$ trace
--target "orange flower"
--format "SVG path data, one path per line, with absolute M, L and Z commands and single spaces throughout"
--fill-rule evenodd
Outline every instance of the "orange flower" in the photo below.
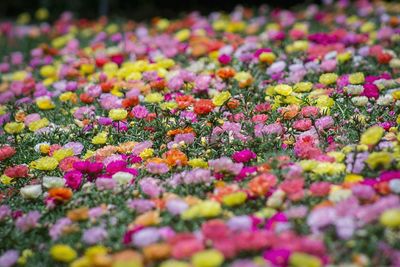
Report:
M 216 75 L 217 73 L 217 76 L 223 79 L 227 79 L 231 78 L 235 76 L 236 72 L 232 67 L 226 67 L 218 69 Z
M 157 211 L 149 211 L 137 217 L 134 222 L 134 225 L 130 225 L 129 228 L 133 228 L 130 226 L 140 225 L 145 226 L 149 226 L 159 224 L 160 222 L 159 212 Z
M 167 83 L 166 82 L 164 79 L 159 79 L 161 80 L 157 80 L 150 82 L 150 87 L 153 89 L 160 90 L 160 91 L 164 89 L 165 88 Z
M 190 127 L 185 127 L 187 128 L 179 129 L 169 130 L 167 133 L 168 136 L 172 136 L 173 137 L 178 134 L 193 133 L 195 135 L 194 129 Z
M 264 196 L 268 191 L 270 188 L 276 184 L 276 178 L 274 175 L 270 174 L 262 174 L 252 179 L 248 184 L 250 191 L 256 195 L 260 196 Z
M 127 98 L 122 100 L 122 104 L 123 108 L 127 109 L 127 108 L 135 106 L 139 103 L 139 100 L 137 96 L 133 96 L 135 97 Z
M 88 207 L 81 207 L 83 208 L 78 208 L 67 212 L 67 216 L 70 220 L 75 221 L 83 221 L 88 219 L 89 217 L 89 211 Z
M 73 195 L 73 194 L 72 190 L 69 188 L 64 188 L 60 187 L 62 188 L 51 188 L 48 192 L 50 197 L 55 199 L 57 201 L 67 201 L 71 199 Z
M 239 100 L 235 99 L 232 99 L 228 101 L 227 106 L 231 109 L 235 109 L 239 107 L 240 105 L 240 104 Z
M 283 115 L 284 119 L 290 120 L 291 119 L 295 117 L 299 112 L 299 106 L 295 105 L 289 105 L 289 106 L 282 108 L 280 112 Z
M 94 102 L 95 99 L 93 99 L 95 98 L 86 93 L 82 93 L 80 96 L 81 103 L 82 102 L 86 104 L 89 104 Z
M 214 108 L 215 107 L 212 101 L 213 100 L 207 99 L 201 99 L 197 101 L 196 100 L 194 107 L 194 112 L 199 115 L 202 115 L 210 113 Z
M 131 141 L 126 142 L 121 144 L 117 147 L 117 151 L 120 153 L 126 154 L 131 153 L 133 149 L 137 143 L 138 142 Z
M 165 158 L 166 163 L 170 166 L 177 166 L 175 165 L 183 166 L 187 165 L 188 159 L 186 155 L 186 154 L 177 149 L 173 149 L 168 151 L 162 156 Z
M 148 246 L 146 246 L 143 250 L 143 254 L 146 260 L 151 261 L 157 261 L 169 258 L 171 252 L 171 248 L 169 244 L 164 243 L 161 243 L 157 244 L 152 244 Z
M 182 96 L 177 96 L 175 99 L 176 103 L 177 102 L 179 110 L 180 109 L 184 109 L 188 107 L 194 102 L 194 98 L 192 96 L 188 95 L 184 95 Z
M 136 251 L 131 249 L 127 249 L 116 253 L 112 256 L 113 258 L 113 265 L 116 266 L 143 266 L 143 259 L 141 255 L 137 252 Z

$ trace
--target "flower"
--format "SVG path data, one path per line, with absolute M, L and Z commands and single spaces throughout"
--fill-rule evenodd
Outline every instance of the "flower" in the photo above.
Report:
M 212 102 L 215 106 L 221 106 L 228 101 L 231 97 L 231 95 L 229 91 L 224 91 L 217 94 L 217 95 L 213 97 Z
M 228 206 L 235 206 L 240 205 L 245 202 L 247 198 L 247 194 L 244 192 L 236 192 L 224 196 L 223 199 L 223 203 Z
M 110 118 L 114 121 L 119 121 L 123 120 L 127 117 L 128 113 L 125 109 L 111 109 L 109 112 L 109 118 Z
M 42 193 L 42 186 L 40 185 L 26 185 L 20 189 L 20 192 L 23 197 L 27 199 L 35 199 L 39 197 Z
M 375 145 L 379 142 L 382 137 L 384 133 L 384 129 L 382 127 L 378 126 L 373 126 L 369 128 L 362 134 L 360 141 L 360 144 L 369 145 Z
M 232 156 L 232 159 L 236 162 L 247 162 L 251 160 L 256 158 L 257 156 L 254 152 L 248 149 L 243 150 L 235 152 Z
M 380 217 L 380 223 L 385 226 L 388 227 L 393 228 L 400 227 L 400 209 L 398 208 L 392 208 L 394 209 L 389 209 L 383 212 Z
M 288 85 L 284 84 L 279 84 L 274 87 L 274 91 L 278 94 L 284 96 L 289 96 L 293 91 L 292 87 Z
M 217 267 L 223 264 L 224 258 L 223 254 L 217 250 L 213 249 L 209 249 L 211 250 L 207 250 L 199 252 L 198 252 L 192 256 L 191 261 L 194 266 L 195 267 Z
M 338 75 L 334 73 L 324 73 L 326 74 L 322 74 L 319 78 L 319 82 L 325 85 L 330 85 L 337 82 L 335 81 L 338 79 Z
M 77 257 L 77 253 L 73 248 L 68 245 L 60 244 L 55 244 L 57 245 L 53 245 L 50 250 L 50 254 L 54 260 L 67 263 L 72 261 Z
M 322 266 L 322 263 L 320 259 L 314 256 L 304 253 L 299 252 L 296 252 L 292 253 L 289 259 L 291 266 L 298 267 L 308 266 L 309 267 L 318 267 Z
M 44 157 L 37 159 L 38 160 L 32 162 L 31 165 L 34 168 L 38 170 L 46 171 L 50 171 L 56 169 L 58 165 L 58 162 L 56 158 L 52 157 Z
M 25 127 L 24 123 L 20 122 L 10 122 L 5 124 L 4 129 L 7 133 L 12 134 L 17 134 L 21 132 Z
M 40 212 L 36 211 L 30 211 L 30 212 L 18 218 L 15 223 L 16 228 L 20 231 L 25 232 L 30 230 L 36 227 L 41 216 Z
M 36 99 L 36 105 L 37 105 L 39 109 L 43 110 L 47 110 L 55 108 L 55 104 L 52 102 L 51 98 L 47 97 L 40 97 Z

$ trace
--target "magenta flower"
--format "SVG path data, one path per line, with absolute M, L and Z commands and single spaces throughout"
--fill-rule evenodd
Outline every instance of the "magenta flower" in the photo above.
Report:
M 251 161 L 251 160 L 256 158 L 257 156 L 254 152 L 248 149 L 246 149 L 239 151 L 235 152 L 232 156 L 232 159 L 236 162 L 246 162 Z
M 74 170 L 75 171 L 70 171 L 66 173 L 65 172 L 64 178 L 66 182 L 66 185 L 70 187 L 75 190 L 79 189 L 79 188 L 82 183 L 83 178 L 83 174 L 81 172 Z

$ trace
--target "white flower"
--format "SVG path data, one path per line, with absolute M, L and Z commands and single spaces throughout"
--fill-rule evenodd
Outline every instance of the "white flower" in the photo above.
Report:
M 43 178 L 43 182 L 42 183 L 45 188 L 49 188 L 62 187 L 65 185 L 65 180 L 63 178 L 59 177 L 44 176 Z
M 359 106 L 365 106 L 368 102 L 368 98 L 365 96 L 357 96 L 359 97 L 354 97 L 351 99 L 354 104 L 354 105 Z
M 392 95 L 388 94 L 387 95 L 381 96 L 378 98 L 377 103 L 378 105 L 382 106 L 386 106 L 390 105 L 393 101 L 393 99 Z
M 389 182 L 389 187 L 391 191 L 395 193 L 400 194 L 400 179 L 394 179 Z
M 39 183 L 39 185 L 30 185 L 24 186 L 24 187 L 20 189 L 20 192 L 23 197 L 27 199 L 35 199 L 39 197 L 42 193 L 42 187 Z
M 112 177 L 118 184 L 123 185 L 127 184 L 128 183 L 132 180 L 134 176 L 131 174 L 127 172 L 116 172 Z

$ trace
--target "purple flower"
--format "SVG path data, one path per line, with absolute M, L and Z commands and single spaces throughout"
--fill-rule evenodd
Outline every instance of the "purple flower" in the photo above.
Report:
M 3 253 L 0 257 L 0 267 L 10 267 L 14 265 L 17 261 L 19 257 L 19 252 L 15 250 L 7 250 L 7 251 Z
M 174 215 L 176 215 L 180 214 L 184 211 L 189 207 L 187 203 L 185 201 L 178 199 L 171 199 L 173 200 L 169 200 L 166 204 L 166 207 L 169 212 Z
M 157 228 L 152 227 L 148 227 L 141 230 L 137 232 L 133 235 L 132 242 L 135 246 L 140 247 L 144 247 L 157 242 L 160 238 L 161 237 L 159 232 Z
M 154 207 L 155 209 L 155 203 L 149 200 L 145 199 L 136 199 L 132 200 L 129 200 L 127 204 L 128 207 L 140 213 L 143 213 L 153 209 Z
M 168 172 L 169 170 L 168 165 L 164 163 L 162 163 L 150 162 L 146 164 L 146 170 L 151 173 L 154 174 L 163 174 Z
M 132 110 L 132 114 L 133 114 L 135 118 L 139 119 L 143 119 L 146 118 L 149 113 L 146 107 L 139 105 L 135 106 Z
M 103 241 L 107 238 L 108 234 L 106 230 L 104 228 L 100 227 L 94 227 L 84 231 L 82 238 L 82 241 L 87 244 L 90 245 L 96 244 L 99 243 Z
M 40 212 L 38 211 L 30 211 L 30 212 L 18 218 L 15 223 L 16 228 L 21 231 L 24 232 L 28 231 L 36 227 L 41 216 Z
M 49 234 L 52 240 L 54 241 L 58 239 L 63 234 L 64 228 L 72 224 L 72 221 L 68 218 L 61 218 L 56 221 L 56 222 L 49 230 Z
M 226 157 L 221 157 L 221 158 L 209 161 L 209 165 L 215 172 L 220 173 L 229 173 L 235 175 L 239 174 L 243 167 L 243 163 L 234 163 L 230 158 Z
M 144 194 L 145 194 L 152 198 L 158 197 L 162 193 L 163 189 L 162 187 L 158 185 L 159 180 L 149 177 L 145 178 L 143 178 L 139 183 L 140 187 Z
M 11 216 L 11 208 L 10 210 L 9 206 L 5 205 L 1 205 L 0 208 L 0 221 L 2 221 L 6 219 L 7 217 Z

